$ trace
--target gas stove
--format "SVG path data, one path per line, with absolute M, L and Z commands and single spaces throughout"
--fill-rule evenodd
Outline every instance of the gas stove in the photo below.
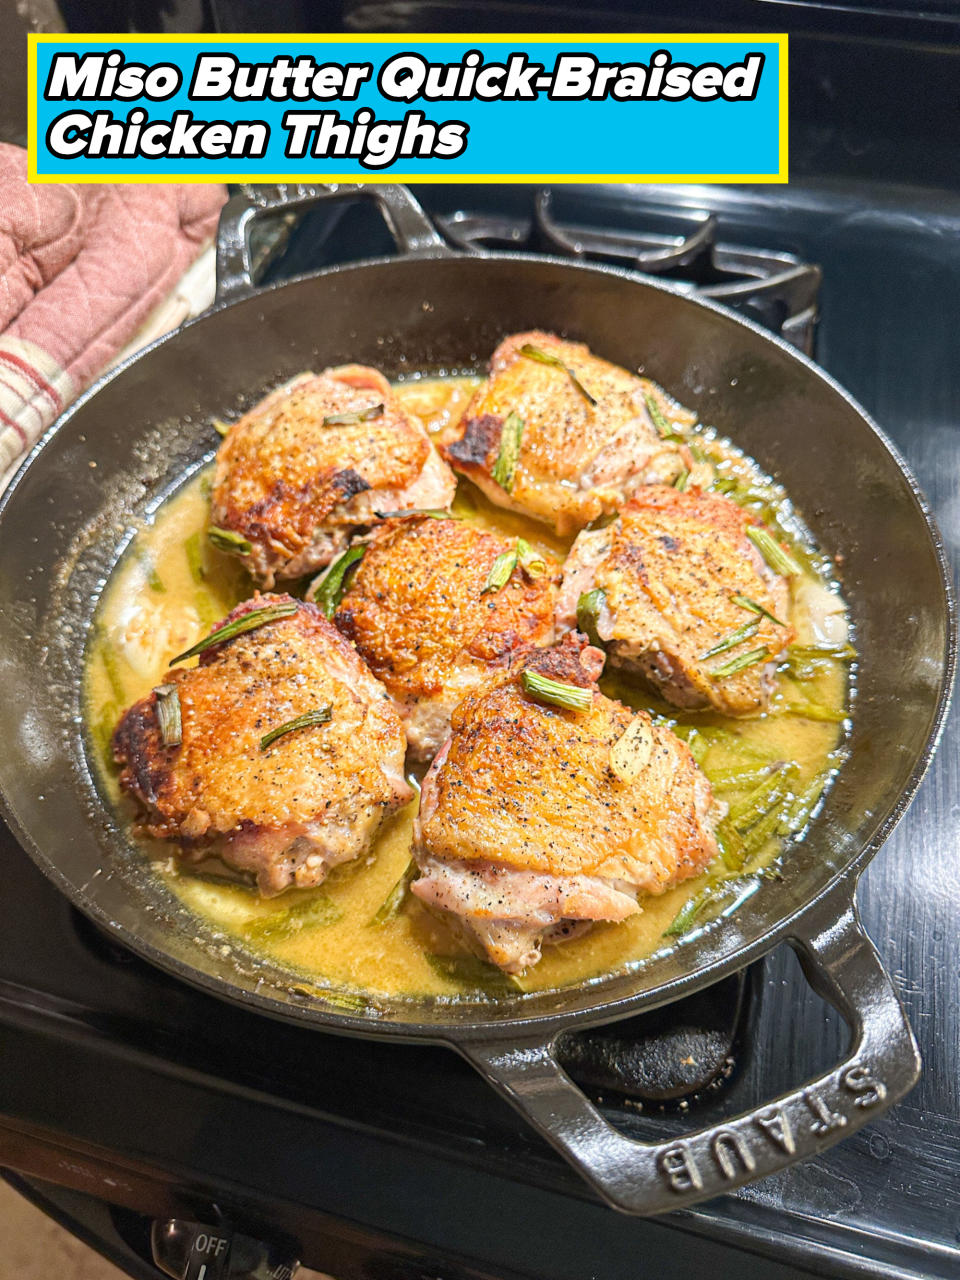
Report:
M 666 1279 L 701 1271 L 739 1278 L 746 1260 L 759 1277 L 823 1274 L 946 1277 L 960 1273 L 960 891 L 954 863 L 960 846 L 960 720 L 954 711 L 933 766 L 911 810 L 865 874 L 858 896 L 864 921 L 899 987 L 924 1056 L 924 1076 L 904 1103 L 818 1159 L 689 1211 L 647 1222 L 622 1217 L 598 1203 L 570 1169 L 457 1057 L 443 1049 L 351 1041 L 280 1023 L 198 993 L 119 948 L 73 910 L 0 826 L 0 864 L 6 913 L 0 937 L 0 1163 L 20 1188 L 135 1275 L 158 1277 L 151 1255 L 151 1226 L 169 1219 L 206 1224 L 208 1242 L 231 1230 L 273 1242 L 277 1255 L 342 1277 L 530 1278 L 635 1277 L 639 1262 Z M 913 151 L 895 168 L 897 122 L 880 115 L 880 134 L 867 146 L 866 124 L 817 126 L 824 77 L 813 86 L 795 130 L 795 177 L 786 187 L 415 187 L 445 238 L 462 249 L 528 249 L 618 263 L 702 292 L 764 323 L 813 356 L 863 403 L 902 450 L 932 504 L 955 565 L 960 559 L 960 230 L 960 167 L 944 136 L 933 138 L 926 171 Z M 732 1115 L 815 1074 L 842 1056 L 847 1034 L 839 1016 L 810 991 L 789 948 L 781 948 L 751 970 L 676 1004 L 603 1030 L 568 1037 L 564 1065 L 617 1125 L 643 1138 L 682 1134 L 686 1125 Z M 265 280 L 390 252 L 389 240 L 369 204 L 327 206 L 268 226 L 256 251 Z M 828 60 L 824 36 L 813 37 L 805 73 Z M 926 83 L 938 86 L 943 52 L 930 49 Z M 157 1228 L 161 1252 L 178 1239 L 176 1228 Z M 284 1261 L 258 1273 L 282 1280 Z M 899 51 L 923 64 L 919 44 Z M 862 77 L 867 55 L 850 45 Z M 893 50 L 872 51 L 878 69 Z

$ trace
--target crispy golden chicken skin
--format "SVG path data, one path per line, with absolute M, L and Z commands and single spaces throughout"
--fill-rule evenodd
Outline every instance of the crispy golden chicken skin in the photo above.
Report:
M 374 511 L 450 506 L 456 481 L 420 426 L 405 413 L 383 375 L 373 368 L 350 365 L 303 377 L 272 393 L 231 427 L 218 451 L 212 500 L 212 523 L 249 541 L 251 549 L 243 562 L 261 586 L 271 587 L 277 578 L 293 578 L 323 567 L 345 546 L 353 531 L 375 519 Z
M 548 333 L 534 331 L 506 337 L 493 354 L 488 379 L 476 392 L 458 426 L 458 435 L 440 445 L 442 454 L 455 470 L 475 481 L 494 502 L 555 526 L 559 534 L 580 529 L 604 513 L 613 513 L 639 486 L 656 481 L 672 482 L 685 468 L 676 440 L 661 439 L 648 410 L 649 397 L 659 405 L 664 402 L 656 385 L 593 355 L 585 345 L 564 341 Z M 523 421 L 514 478 L 505 485 L 493 478 L 506 422 L 511 413 Z M 524 346 L 559 361 L 565 368 L 522 354 Z M 596 403 L 592 405 L 565 369 L 571 372 Z
M 451 735 L 424 778 L 414 849 L 421 874 L 411 888 L 423 901 L 461 917 L 493 963 L 515 973 L 539 960 L 541 941 L 565 938 L 586 921 L 619 921 L 638 912 L 637 894 L 657 894 L 698 873 L 718 853 L 713 828 L 719 814 L 709 785 L 685 744 L 667 729 L 655 726 L 645 712 L 634 713 L 596 690 L 604 656 L 581 635 L 570 632 L 557 647 L 529 651 L 521 667 L 592 693 L 587 711 L 560 710 L 524 691 L 521 672 L 464 700 L 453 713 Z
M 517 540 L 500 537 L 453 519 L 409 517 L 387 521 L 371 539 L 334 619 L 396 701 L 404 718 L 409 747 L 420 759 L 432 757 L 448 734 L 451 711 L 463 698 L 509 666 L 529 646 L 553 643 L 554 613 L 559 576 L 545 560 L 535 561 L 529 572 L 516 562 L 501 589 L 488 590 L 488 580 L 499 556 L 517 556 Z
M 745 532 L 759 522 L 730 499 L 692 489 L 684 493 L 668 486 L 650 486 L 640 491 L 608 528 L 579 534 L 566 563 L 558 608 L 558 630 L 577 626 L 577 605 L 581 595 L 599 587 L 604 594 L 596 625 L 611 662 L 636 672 L 669 702 L 686 707 L 710 706 L 727 715 L 739 716 L 762 711 L 773 689 L 776 661 L 792 638 L 787 580 L 772 571 Z M 760 660 L 724 676 L 716 673 L 732 661 L 765 651 Z M 744 605 L 746 599 L 763 608 L 777 621 Z
M 331 867 L 365 853 L 385 817 L 413 795 L 403 776 L 405 741 L 400 719 L 382 686 L 365 667 L 353 648 L 312 604 L 297 603 L 296 613 L 231 639 L 203 653 L 197 668 L 171 670 L 167 681 L 176 687 L 181 710 L 182 745 L 163 746 L 155 691 L 126 711 L 113 736 L 113 752 L 122 769 L 121 785 L 138 800 L 145 813 L 143 827 L 152 836 L 179 842 L 187 857 L 215 855 L 234 868 L 255 873 L 261 894 L 273 895 L 290 886 L 311 887 L 321 883 Z M 261 739 L 271 731 L 304 714 L 329 706 L 329 721 L 287 733 L 262 750 Z M 288 596 L 257 596 L 234 609 L 227 622 L 260 608 L 290 600 Z

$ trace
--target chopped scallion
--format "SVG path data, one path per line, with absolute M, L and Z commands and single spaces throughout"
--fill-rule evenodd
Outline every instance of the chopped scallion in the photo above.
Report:
M 156 687 L 153 691 L 156 696 L 156 710 L 161 739 L 164 746 L 179 746 L 182 742 L 182 729 L 181 708 L 178 687 L 173 683 L 166 683 Z
M 498 453 L 491 473 L 494 481 L 507 493 L 512 492 L 514 486 L 522 436 L 525 424 L 523 419 L 514 412 L 510 412 L 502 424 Z
M 385 407 L 383 402 L 360 410 L 329 415 L 323 418 L 322 426 L 345 425 L 355 425 L 382 417 Z
M 364 556 L 366 549 L 365 544 L 349 548 L 337 559 L 332 563 L 316 586 L 311 588 L 307 598 L 317 605 L 328 619 L 333 618 L 346 590 L 346 578 L 348 573 Z
M 409 887 L 417 872 L 417 864 L 411 859 L 404 871 L 383 903 L 369 922 L 370 926 L 378 926 L 384 924 L 393 919 L 398 915 L 406 898 Z
M 684 468 L 673 483 L 673 487 L 677 490 L 682 492 L 685 491 L 690 477 L 690 471 Z
M 763 661 L 770 656 L 768 648 L 764 646 L 739 656 L 709 672 L 711 679 L 719 679 L 727 677 L 755 664 Z
M 289 600 L 280 604 L 268 606 L 248 612 L 219 628 L 193 646 L 170 661 L 171 666 L 195 656 L 209 648 L 267 624 L 290 616 L 296 613 L 298 606 L 296 601 Z
M 243 934 L 252 940 L 261 941 L 277 940 L 294 935 L 305 928 L 333 924 L 342 917 L 342 911 L 324 891 L 316 891 L 311 896 L 281 910 L 249 920 L 241 927 Z
M 591 406 L 595 406 L 598 402 L 583 385 L 574 372 L 555 355 L 548 353 L 530 344 L 525 344 L 519 348 L 520 354 L 528 358 L 544 364 L 559 368 L 565 372 L 576 389 Z
M 718 655 L 735 647 L 753 636 L 758 631 L 760 624 L 757 620 L 742 625 L 700 656 L 702 660 Z
M 218 418 L 211 418 L 211 424 L 217 433 L 221 438 L 225 437 L 228 433 L 230 429 L 230 424 Z
M 309 711 L 271 730 L 260 739 L 260 750 L 265 751 L 280 737 L 295 731 L 327 723 L 332 719 L 332 706 L 328 703 L 326 706 Z
M 518 563 L 518 554 L 516 548 L 515 550 L 500 553 L 493 562 L 484 586 L 481 591 L 481 595 L 498 592 L 506 585 Z
M 767 619 L 777 625 L 783 627 L 788 625 L 781 621 L 762 605 L 740 594 L 735 594 L 732 598 L 733 602 L 745 609 Z
M 226 530 L 216 526 L 211 526 L 208 530 L 208 538 L 212 545 L 222 552 L 244 556 L 250 555 L 253 545 L 241 535 L 230 530 Z
M 762 526 L 748 525 L 746 529 L 747 536 L 760 552 L 769 567 L 779 574 L 786 576 L 798 575 L 803 572 L 802 567 L 794 557 L 782 547 L 768 530 Z
M 586 711 L 592 706 L 593 694 L 591 689 L 572 685 L 557 681 L 526 668 L 521 674 L 521 682 L 524 690 L 539 701 L 567 710 Z
M 662 440 L 683 442 L 684 437 L 675 431 L 672 425 L 663 412 L 655 396 L 648 391 L 644 391 L 644 400 L 648 415 L 658 435 Z
M 604 591 L 598 587 L 582 594 L 578 599 L 576 613 L 578 629 L 587 636 L 591 644 L 602 648 L 603 642 L 598 630 L 599 617 L 604 606 L 606 599 Z
M 517 539 L 517 556 L 520 567 L 531 579 L 537 579 L 543 576 L 547 570 L 547 565 L 543 557 L 533 550 L 528 542 L 522 538 Z
M 373 514 L 380 520 L 422 517 L 437 519 L 457 519 L 451 511 L 442 509 L 406 509 L 393 511 L 377 511 Z

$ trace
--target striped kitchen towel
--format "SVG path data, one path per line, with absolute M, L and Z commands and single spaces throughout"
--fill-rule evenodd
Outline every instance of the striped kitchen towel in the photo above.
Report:
M 0 144 L 0 490 L 22 455 L 64 408 L 102 372 L 158 308 L 169 317 L 170 307 L 163 306 L 191 263 L 212 239 L 226 188 L 213 184 L 88 185 L 79 184 L 31 185 L 27 180 L 26 154 L 21 148 Z

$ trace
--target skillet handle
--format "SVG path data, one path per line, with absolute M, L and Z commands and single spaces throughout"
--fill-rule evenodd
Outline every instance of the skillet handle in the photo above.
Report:
M 250 247 L 250 233 L 254 223 L 261 217 L 272 213 L 304 211 L 328 200 L 363 197 L 375 202 L 401 254 L 407 256 L 436 256 L 453 253 L 408 189 L 398 185 L 352 184 L 282 184 L 246 186 L 225 205 L 220 217 L 217 241 L 217 276 L 216 303 L 232 302 L 257 293 Z
M 803 921 L 791 940 L 812 988 L 836 1007 L 853 1029 L 853 1044 L 844 1061 L 806 1085 L 732 1119 L 665 1142 L 647 1143 L 625 1136 L 612 1126 L 558 1065 L 552 1039 L 461 1041 L 454 1047 L 562 1153 L 609 1204 L 622 1211 L 646 1215 L 672 1210 L 712 1197 L 818 1153 L 872 1119 L 901 1098 L 915 1085 L 921 1067 L 917 1046 L 892 983 L 872 943 L 863 931 L 852 902 L 840 918 L 824 912 L 819 921 Z

